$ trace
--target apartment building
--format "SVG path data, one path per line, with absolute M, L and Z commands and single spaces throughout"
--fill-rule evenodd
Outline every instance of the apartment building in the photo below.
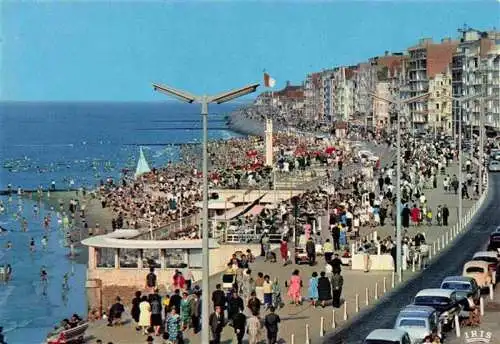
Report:
M 436 74 L 434 77 L 429 80 L 429 88 L 428 109 L 427 122 L 429 129 L 433 129 L 434 133 L 439 133 L 449 135 L 452 133 L 452 102 L 450 98 L 452 95 L 452 80 L 451 69 L 447 68 L 445 72 Z
M 308 119 L 312 119 L 320 121 L 324 121 L 324 116 L 322 102 L 322 77 L 321 73 L 312 73 L 307 75 L 305 83 L 304 91 L 305 103 L 305 117 Z
M 386 101 L 379 99 L 375 98 L 372 103 L 373 111 L 373 126 L 379 130 L 389 128 L 391 124 L 390 115 L 391 108 L 391 104 Z M 375 88 L 375 96 L 386 99 L 390 99 L 394 96 L 391 93 L 391 86 L 390 82 L 386 80 L 387 81 L 377 81 Z
M 472 96 L 482 94 L 493 98 L 484 102 L 484 115 L 483 120 L 485 124 L 496 128 L 500 128 L 500 106 L 499 102 L 500 92 L 499 88 L 500 64 L 500 32 L 496 31 L 480 31 L 466 27 L 458 31 L 463 33 L 456 51 L 453 56 L 452 65 L 452 93 L 454 97 Z M 480 121 L 480 102 L 477 100 L 472 100 L 463 104 L 462 120 L 469 125 L 478 126 Z M 460 111 L 459 104 L 455 102 L 453 105 L 453 117 L 457 122 L 460 118 Z M 494 97 L 494 95 L 499 95 L 499 97 Z
M 407 78 L 410 92 L 409 97 L 415 97 L 429 93 L 429 81 L 434 78 L 437 74 L 445 72 L 452 60 L 453 55 L 457 48 L 459 42 L 446 38 L 437 43 L 433 42 L 432 39 L 426 38 L 420 40 L 417 45 L 408 49 L 409 59 L 407 74 Z M 429 111 L 428 104 L 428 100 L 423 100 L 408 105 L 410 118 L 413 126 L 416 130 L 426 128 L 428 124 L 428 115 Z
M 333 109 L 334 116 L 334 120 L 339 122 L 342 121 L 348 121 L 353 119 L 355 106 L 354 105 L 355 85 L 354 78 L 356 70 L 355 66 L 346 67 L 342 66 L 335 69 L 333 78 L 332 79 L 332 100 L 331 105 Z

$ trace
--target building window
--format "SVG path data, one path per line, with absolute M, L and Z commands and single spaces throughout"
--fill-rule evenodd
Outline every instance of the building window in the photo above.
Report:
M 439 110 L 439 103 L 436 103 L 436 109 Z

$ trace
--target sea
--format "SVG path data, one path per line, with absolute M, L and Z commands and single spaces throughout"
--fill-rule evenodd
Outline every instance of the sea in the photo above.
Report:
M 103 178 L 119 178 L 124 170 L 134 171 L 141 146 L 151 167 L 160 167 L 179 158 L 179 144 L 202 142 L 200 106 L 173 102 L 139 103 L 119 103 L 7 102 L 0 105 L 0 189 L 5 190 L 10 183 L 15 190 L 20 187 L 26 190 L 43 186 L 46 190 L 54 180 L 57 188 L 67 188 L 72 180 L 75 187 L 94 188 Z M 6 284 L 0 283 L 0 323 L 9 344 L 32 344 L 43 343 L 48 332 L 61 320 L 74 314 L 85 314 L 87 307 L 85 292 L 86 265 L 68 259 L 68 249 L 65 245 L 64 233 L 53 213 L 50 228 L 45 230 L 42 224 L 43 218 L 51 210 L 41 203 L 38 216 L 33 215 L 36 201 L 15 196 L 0 196 L 5 209 L 0 215 L 0 226 L 8 231 L 0 234 L 0 266 L 10 264 L 13 270 L 12 279 Z M 227 128 L 225 116 L 238 108 L 241 104 L 222 104 L 209 109 L 209 139 L 227 139 L 240 135 Z M 40 272 L 43 267 L 48 272 L 48 282 L 46 286 L 40 282 Z M 27 231 L 23 232 L 17 213 L 28 221 Z M 45 234 L 49 240 L 46 249 L 42 248 L 41 241 Z M 31 252 L 29 246 L 32 237 L 36 243 L 35 250 Z M 69 278 L 68 289 L 63 282 L 65 273 Z M 12 243 L 12 248 L 6 248 L 8 242 Z

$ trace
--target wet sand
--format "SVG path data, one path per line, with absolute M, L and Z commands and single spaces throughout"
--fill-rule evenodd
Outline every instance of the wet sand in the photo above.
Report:
M 52 192 L 48 198 L 46 191 L 43 195 L 42 202 L 45 206 L 47 208 L 53 207 L 55 211 L 59 211 L 59 205 L 60 203 L 64 204 L 64 211 L 69 214 L 69 203 L 71 199 L 78 199 L 80 206 L 85 205 L 85 220 L 88 224 L 88 227 L 94 229 L 98 223 L 101 230 L 111 231 L 111 225 L 113 214 L 109 208 L 102 208 L 99 199 L 93 198 L 88 193 L 84 198 L 80 192 L 77 197 L 77 193 L 73 191 L 66 191 L 62 192 Z M 88 230 L 84 228 L 83 222 L 79 215 L 79 208 L 75 216 L 76 220 L 75 228 L 72 231 L 72 239 L 76 241 L 76 246 L 78 250 L 78 253 L 74 261 L 79 264 L 88 264 L 88 248 L 80 244 L 81 241 L 89 236 Z M 36 193 L 32 197 L 28 196 L 31 200 L 36 200 Z

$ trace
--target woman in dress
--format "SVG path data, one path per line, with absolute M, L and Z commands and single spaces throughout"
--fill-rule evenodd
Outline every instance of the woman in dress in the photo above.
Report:
M 308 297 L 311 302 L 312 306 L 315 307 L 318 299 L 318 276 L 317 272 L 313 272 L 311 277 L 309 281 L 308 292 Z
M 168 334 L 168 340 L 173 344 L 177 344 L 180 336 L 180 328 L 181 320 L 175 309 L 175 307 L 172 307 L 172 309 L 169 315 L 166 320 L 165 327 L 166 331 Z
M 297 306 L 301 304 L 302 299 L 301 294 L 302 281 L 299 275 L 299 270 L 295 270 L 292 275 L 289 282 L 288 293 L 288 295 L 293 303 Z
M 325 307 L 327 301 L 333 300 L 332 299 L 332 293 L 331 284 L 329 278 L 326 277 L 326 274 L 323 270 L 320 275 L 320 277 L 317 281 L 318 298 L 321 303 L 321 307 Z
M 185 330 L 189 328 L 190 320 L 191 309 L 190 305 L 190 301 L 188 298 L 188 293 L 184 291 L 183 296 L 181 302 L 181 308 L 180 306 L 181 314 L 180 314 L 182 325 L 182 329 Z
M 140 329 L 140 328 L 138 324 L 139 323 L 140 311 L 139 305 L 141 302 L 141 292 L 136 290 L 135 297 L 132 301 L 131 315 L 134 320 L 135 321 L 137 326 L 136 329 L 138 332 Z
M 142 296 L 141 299 L 141 303 L 140 301 L 139 308 L 140 312 L 138 326 L 140 326 L 146 336 L 148 333 L 148 329 L 151 325 L 151 307 L 149 302 L 147 296 Z

